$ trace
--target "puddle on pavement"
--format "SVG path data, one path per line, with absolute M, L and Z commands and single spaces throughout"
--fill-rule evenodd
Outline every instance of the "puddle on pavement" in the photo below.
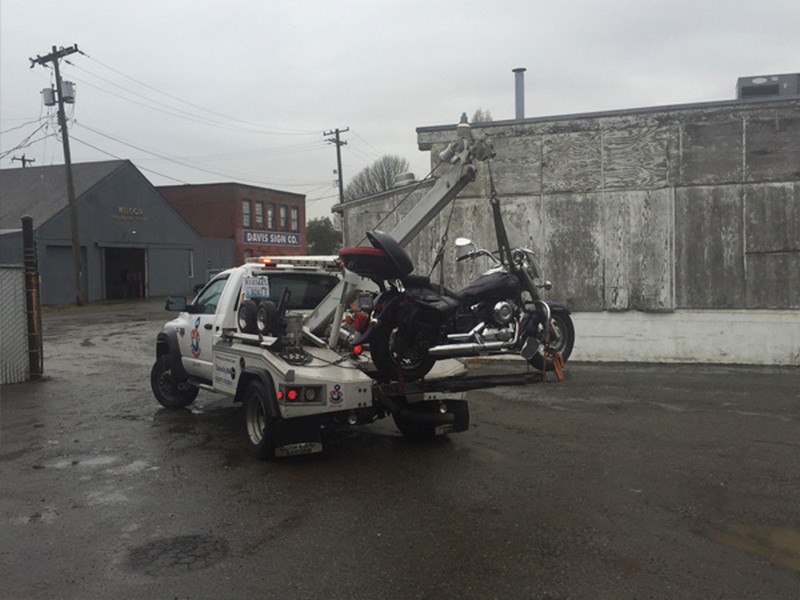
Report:
M 722 544 L 757 555 L 776 565 L 785 567 L 800 572 L 800 529 L 796 528 L 765 525 L 741 525 L 733 525 L 729 530 L 721 532 L 715 532 L 710 535 L 711 539 Z
M 204 535 L 185 535 L 175 537 L 159 539 L 131 549 L 128 555 L 128 564 L 132 569 L 153 576 L 173 575 L 207 568 L 226 558 L 229 554 L 229 547 L 227 541 L 219 537 Z

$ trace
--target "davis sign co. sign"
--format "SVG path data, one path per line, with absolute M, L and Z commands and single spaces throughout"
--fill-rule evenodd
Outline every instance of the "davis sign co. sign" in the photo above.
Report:
M 301 237 L 299 233 L 280 232 L 249 230 L 243 230 L 243 240 L 244 244 L 266 245 L 289 246 L 301 246 Z

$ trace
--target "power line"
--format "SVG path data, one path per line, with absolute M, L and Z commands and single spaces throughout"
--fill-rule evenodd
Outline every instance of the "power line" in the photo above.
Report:
M 377 158 L 381 156 L 382 155 L 381 151 L 371 144 L 365 139 L 355 131 L 353 131 L 353 135 L 354 135 L 368 146 L 375 152 L 375 157 Z
M 24 127 L 41 121 L 41 117 L 31 120 L 14 127 L 10 128 L 6 130 L 0 131 L 0 135 L 4 135 L 16 130 L 20 129 Z
M 44 128 L 48 127 L 49 123 L 47 121 L 43 122 L 22 140 L 16 144 L 13 148 L 2 152 L 0 152 L 0 159 L 4 158 L 13 152 L 27 148 L 38 142 L 51 136 L 53 134 L 49 134 L 35 140 L 32 140 L 33 136 Z
M 312 185 L 320 185 L 314 182 L 306 183 L 288 182 L 279 180 L 270 182 L 255 179 L 246 174 L 230 172 L 214 171 L 181 159 L 135 144 L 131 143 L 87 125 L 81 122 L 76 121 L 77 125 L 95 134 L 120 144 L 126 146 L 168 162 L 187 168 L 224 178 L 240 178 L 254 183 L 259 185 L 272 186 L 302 187 Z
M 128 160 L 130 159 L 125 159 L 82 140 L 73 135 L 72 139 L 84 145 L 113 158 L 120 160 Z M 142 166 L 137 164 L 137 168 L 143 171 L 146 171 L 177 182 L 183 184 L 188 184 L 188 182 L 159 172 Z
M 214 127 L 229 131 L 263 135 L 268 132 L 265 132 L 217 122 L 182 111 L 140 95 L 136 94 L 150 102 L 160 105 L 162 108 L 124 96 L 88 82 L 80 78 L 72 77 L 77 81 L 92 88 L 123 100 L 163 114 L 195 123 Z
M 253 122 L 229 116 L 193 103 L 179 97 L 163 91 L 153 86 L 132 77 L 90 56 L 83 52 L 80 53 L 86 57 L 116 74 L 155 92 L 164 96 L 212 115 L 253 127 L 274 130 L 272 133 L 278 135 L 311 135 L 316 133 L 314 131 L 283 128 Z M 109 83 L 113 83 L 87 70 L 83 69 L 82 70 Z M 157 101 L 150 99 L 153 103 Z

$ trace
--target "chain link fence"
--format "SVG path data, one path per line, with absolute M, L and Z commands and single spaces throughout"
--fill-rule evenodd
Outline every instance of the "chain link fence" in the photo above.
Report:
M 25 289 L 25 278 L 23 266 L 0 266 L 0 384 L 18 383 L 30 379 L 30 374 Z

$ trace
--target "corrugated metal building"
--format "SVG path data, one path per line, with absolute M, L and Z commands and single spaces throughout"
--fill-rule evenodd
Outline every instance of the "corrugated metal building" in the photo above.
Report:
M 78 220 L 79 244 L 84 274 L 84 294 L 88 302 L 129 298 L 141 298 L 190 293 L 193 287 L 204 280 L 204 268 L 212 258 L 207 257 L 199 235 L 191 228 L 129 160 L 73 164 L 73 174 Z M 0 170 L 0 264 L 22 264 L 21 218 L 27 214 L 33 218 L 41 279 L 42 304 L 74 304 L 76 295 L 72 254 L 71 230 L 65 180 L 65 166 L 57 165 Z M 230 254 L 223 265 L 228 266 L 233 258 Z

